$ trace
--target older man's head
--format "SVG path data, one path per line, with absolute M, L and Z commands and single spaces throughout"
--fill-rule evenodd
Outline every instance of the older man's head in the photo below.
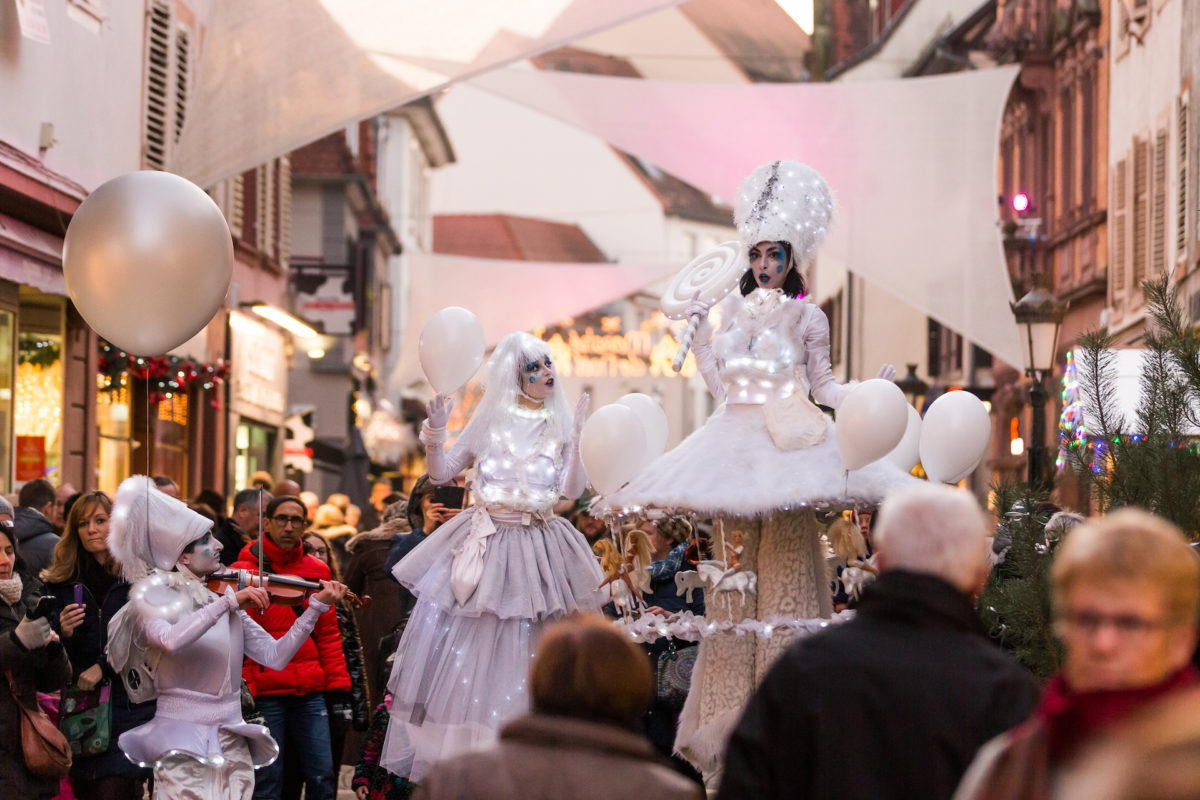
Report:
M 988 518 L 972 495 L 964 491 L 939 485 L 927 484 L 900 491 L 889 497 L 880 508 L 873 536 L 881 570 L 903 570 L 931 574 L 944 580 L 965 593 L 972 594 L 982 588 L 988 569 L 985 555 Z
M 1058 632 L 1064 646 L 1063 675 L 1069 688 L 1079 691 L 1143 688 L 1160 684 L 1187 664 L 1195 647 L 1200 594 L 1200 560 L 1187 544 L 1183 532 L 1165 520 L 1138 509 L 1123 509 L 1072 529 L 1057 552 L 1051 572 L 1052 603 Z

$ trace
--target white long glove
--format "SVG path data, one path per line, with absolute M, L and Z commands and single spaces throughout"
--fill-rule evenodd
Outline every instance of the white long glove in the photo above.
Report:
M 24 617 L 15 628 L 14 632 L 21 645 L 27 650 L 39 649 L 58 639 L 49 621 L 45 618 L 35 619 Z
M 711 394 L 719 401 L 723 401 L 726 395 L 725 390 L 720 378 L 719 364 L 711 345 L 712 327 L 707 318 L 711 306 L 698 298 L 693 298 L 684 312 L 688 319 L 697 314 L 702 318 L 692 342 L 691 349 L 696 361 L 698 370 Z
M 444 447 L 446 439 L 446 428 L 454 402 L 453 398 L 448 398 L 438 393 L 426 406 L 427 418 L 422 425 L 420 440 L 426 447 L 427 470 L 434 483 L 443 483 L 453 478 L 456 471 L 451 472 L 446 462 Z
M 574 421 L 571 440 L 567 447 L 565 456 L 567 467 L 563 482 L 562 495 L 568 499 L 573 500 L 581 496 L 586 485 L 586 477 L 580 454 L 580 441 L 582 429 L 586 420 L 590 399 L 589 395 L 585 393 L 580 397 L 574 412 Z

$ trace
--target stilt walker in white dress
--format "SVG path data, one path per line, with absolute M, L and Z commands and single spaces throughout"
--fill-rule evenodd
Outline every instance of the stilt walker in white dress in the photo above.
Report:
M 345 585 L 322 581 L 322 590 L 309 598 L 308 607 L 283 637 L 277 640 L 242 611 L 246 608 L 264 608 L 270 601 L 266 588 L 248 587 L 216 594 L 206 586 L 206 579 L 221 568 L 221 544 L 212 534 L 212 521 L 190 510 L 184 503 L 159 491 L 147 476 L 135 476 L 122 481 L 113 503 L 108 548 L 133 583 L 128 604 L 109 623 L 108 660 L 124 681 L 131 698 L 138 702 L 157 698 L 157 711 L 152 721 L 122 734 L 118 743 L 130 761 L 154 768 L 154 800 L 249 800 L 254 790 L 254 769 L 272 763 L 280 751 L 265 727 L 243 721 L 240 694 L 243 654 L 271 669 L 282 669 L 311 634 L 318 617 L 345 595 Z
M 733 212 L 746 268 L 738 288 L 719 303 L 720 323 L 715 335 L 707 321 L 708 305 L 694 299 L 686 314 L 704 317 L 692 346 L 699 370 L 719 406 L 702 428 L 646 467 L 634 481 L 599 504 L 601 512 L 635 511 L 651 507 L 715 518 L 714 551 L 719 559 L 740 531 L 739 565 L 744 573 L 757 573 L 756 594 L 724 592 L 720 583 L 706 597 L 709 621 L 829 618 L 832 602 L 815 508 L 874 506 L 890 491 L 916 480 L 883 459 L 846 475 L 838 454 L 834 422 L 808 399 L 837 410 L 852 386 L 836 383 L 831 371 L 829 322 L 822 310 L 806 298 L 803 275 L 832 223 L 833 200 L 819 173 L 797 162 L 779 161 L 760 166 L 742 183 Z M 782 629 L 770 637 L 719 635 L 703 639 L 676 740 L 676 748 L 710 777 L 717 775 L 725 742 L 752 690 L 792 637 Z M 877 376 L 891 380 L 895 370 L 885 365 Z
M 552 510 L 559 497 L 578 498 L 587 482 L 579 456 L 579 435 L 586 415 L 587 395 L 580 399 L 573 418 L 556 383 L 548 346 L 532 335 L 518 332 L 501 339 L 489 363 L 486 390 L 478 408 L 448 454 L 443 447 L 452 403 L 440 395 L 431 400 L 421 434 L 431 479 L 443 484 L 474 463 L 472 490 L 476 504 L 444 525 L 407 555 L 394 569 L 395 578 L 418 598 L 399 646 L 388 686 L 393 695 L 391 715 L 380 764 L 391 772 L 418 782 L 433 762 L 494 740 L 501 725 L 528 708 L 526 676 L 542 624 L 574 611 L 599 609 L 605 598 L 598 588 L 604 577 L 583 535 Z

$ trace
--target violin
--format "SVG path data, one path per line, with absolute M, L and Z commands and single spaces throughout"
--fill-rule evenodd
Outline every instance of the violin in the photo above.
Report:
M 244 569 L 233 572 L 215 573 L 209 576 L 206 581 L 207 588 L 217 594 L 223 594 L 227 587 L 238 591 L 253 585 L 250 578 L 262 578 L 261 587 L 267 590 L 272 604 L 291 606 L 299 605 L 311 594 L 322 590 L 321 584 L 293 577 L 267 573 L 260 575 Z M 371 598 L 365 595 L 360 597 L 348 590 L 343 598 L 358 610 L 368 608 L 372 602 Z

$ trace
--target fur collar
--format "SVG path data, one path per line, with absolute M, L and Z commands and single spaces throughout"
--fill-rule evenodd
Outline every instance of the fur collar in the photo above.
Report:
M 411 533 L 411 527 L 407 519 L 400 518 L 391 520 L 372 530 L 360 533 L 353 537 L 346 545 L 347 552 L 354 553 L 361 543 L 372 541 L 383 541 L 390 540 L 394 534 Z

